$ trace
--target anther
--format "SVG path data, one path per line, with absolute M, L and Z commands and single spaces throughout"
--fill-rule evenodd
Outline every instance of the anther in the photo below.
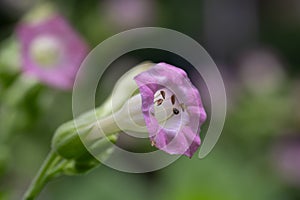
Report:
M 153 141 L 151 141 L 151 146 L 155 146 L 155 142 Z
M 173 106 L 175 103 L 175 96 L 174 93 L 171 97 L 171 102 Z
M 173 108 L 173 112 L 175 115 L 179 114 L 179 110 L 177 108 Z
M 165 92 L 164 91 L 160 91 L 160 93 L 163 98 L 164 100 L 165 98 Z
M 163 103 L 163 99 L 159 99 L 156 101 L 157 105 L 158 106 L 159 106 Z

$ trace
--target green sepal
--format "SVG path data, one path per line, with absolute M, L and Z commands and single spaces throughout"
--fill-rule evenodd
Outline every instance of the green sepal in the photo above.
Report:
M 90 125 L 86 125 L 76 126 L 74 121 L 70 121 L 60 126 L 56 131 L 52 139 L 52 149 L 57 152 L 60 156 L 66 159 L 74 159 L 79 157 L 84 154 L 87 154 L 88 152 L 81 140 L 79 134 L 88 134 L 88 133 L 91 129 Z
M 81 156 L 74 160 L 70 161 L 68 165 L 63 169 L 64 174 L 69 175 L 83 174 L 86 173 L 94 168 L 99 166 L 101 164 L 99 160 L 97 159 L 105 160 L 106 159 L 110 156 L 113 151 L 113 146 L 111 146 L 111 143 L 115 144 L 117 137 L 116 135 L 112 135 L 107 138 L 104 138 L 98 141 L 94 144 L 91 146 L 91 150 L 99 153 L 100 154 L 96 155 L 99 159 L 96 158 L 88 152 L 81 155 Z

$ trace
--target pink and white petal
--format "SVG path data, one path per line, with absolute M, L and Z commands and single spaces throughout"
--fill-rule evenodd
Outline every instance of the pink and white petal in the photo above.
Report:
M 159 63 L 147 71 L 143 72 L 134 78 L 137 83 L 142 97 L 142 108 L 146 125 L 148 129 L 150 139 L 154 142 L 156 147 L 170 154 L 183 154 L 191 157 L 200 145 L 200 138 L 198 134 L 201 124 L 206 120 L 206 114 L 202 104 L 198 90 L 194 87 L 183 70 L 165 63 Z M 172 123 L 178 124 L 183 124 L 181 129 L 170 129 L 160 126 L 155 117 L 153 109 L 154 94 L 159 90 L 164 88 L 164 87 L 173 92 L 181 104 L 183 102 L 185 111 L 188 115 L 187 117 L 179 119 L 178 122 L 172 122 Z

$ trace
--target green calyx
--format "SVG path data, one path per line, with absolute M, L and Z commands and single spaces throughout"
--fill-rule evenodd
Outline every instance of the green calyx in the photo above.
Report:
M 88 152 L 81 140 L 79 134 L 87 134 L 90 130 L 89 125 L 83 125 L 77 129 L 75 123 L 74 125 L 74 121 L 70 121 L 60 126 L 55 133 L 53 138 L 52 141 L 52 149 L 57 152 L 60 156 L 66 159 L 75 159 L 83 154 L 87 154 Z

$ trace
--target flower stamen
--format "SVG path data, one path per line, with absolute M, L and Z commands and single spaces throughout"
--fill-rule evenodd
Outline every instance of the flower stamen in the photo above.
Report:
M 151 146 L 155 146 L 155 143 L 152 139 L 151 144 Z
M 155 117 L 160 123 L 164 123 L 165 122 L 171 118 L 175 116 L 180 114 L 180 111 L 182 107 L 181 105 L 184 103 L 179 103 L 174 93 L 166 89 L 167 90 L 161 90 L 156 92 L 154 96 L 154 112 L 152 112 L 150 111 L 152 116 L 156 116 Z
M 164 91 L 160 91 L 160 93 L 163 98 L 164 100 L 165 98 L 165 92 Z
M 177 115 L 179 114 L 179 110 L 177 108 L 173 108 L 173 112 L 176 116 Z
M 174 93 L 171 97 L 171 102 L 173 106 L 175 103 L 175 96 Z
M 159 99 L 154 103 L 158 104 L 156 105 L 159 106 L 163 103 L 163 99 Z

